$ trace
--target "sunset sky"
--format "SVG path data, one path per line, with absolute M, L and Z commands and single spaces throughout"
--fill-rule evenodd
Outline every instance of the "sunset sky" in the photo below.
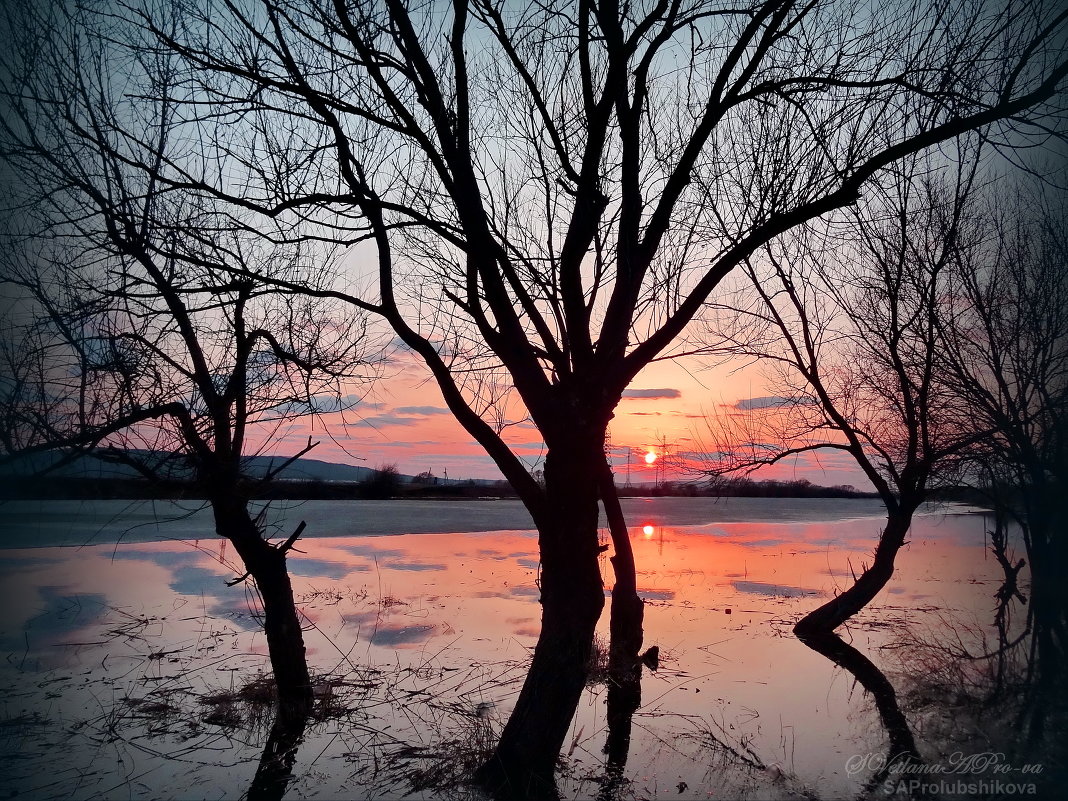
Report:
M 274 434 L 277 444 L 265 450 L 281 454 L 292 453 L 307 443 L 309 435 L 319 443 L 307 457 L 325 461 L 376 467 L 393 463 L 404 474 L 414 475 L 426 470 L 451 478 L 502 478 L 493 462 L 454 419 L 425 367 L 415 356 L 402 353 L 385 369 L 381 378 L 360 394 L 349 395 L 350 410 L 301 419 Z M 694 463 L 689 455 L 701 450 L 700 438 L 709 439 L 703 420 L 707 413 L 758 408 L 770 399 L 759 368 L 750 366 L 712 368 L 692 360 L 655 362 L 638 376 L 618 407 L 610 429 L 617 481 L 637 483 L 696 478 L 680 465 Z M 834 452 L 794 457 L 777 466 L 761 470 L 755 478 L 802 479 L 825 485 L 850 484 L 865 489 L 870 486 L 848 456 Z M 536 428 L 528 421 L 509 426 L 503 437 L 532 469 L 539 467 L 545 452 Z M 644 457 L 649 451 L 657 454 L 658 459 L 649 465 Z M 627 449 L 631 449 L 629 472 L 627 465 Z

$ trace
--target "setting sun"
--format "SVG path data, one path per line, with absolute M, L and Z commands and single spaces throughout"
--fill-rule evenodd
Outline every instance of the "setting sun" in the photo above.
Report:
M 654 532 L 654 527 L 648 524 L 643 526 L 643 532 L 646 537 L 651 537 Z
M 650 451 L 645 454 L 644 459 L 647 464 L 652 464 L 657 460 L 657 455 L 654 451 Z

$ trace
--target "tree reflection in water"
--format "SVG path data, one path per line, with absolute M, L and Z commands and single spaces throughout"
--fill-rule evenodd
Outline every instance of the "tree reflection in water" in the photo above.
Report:
M 615 801 L 627 783 L 624 775 L 630 748 L 633 715 L 641 705 L 641 661 L 631 660 L 626 666 L 610 666 L 607 695 L 607 737 L 604 748 L 606 756 L 605 774 L 602 783 L 602 789 L 598 796 L 599 801 Z
M 255 775 L 247 795 L 248 801 L 280 801 L 284 796 L 291 778 L 299 744 L 302 740 L 309 717 L 307 713 L 283 704 L 278 707 L 275 720 L 272 726 Z
M 888 752 L 882 766 L 870 779 L 866 788 L 869 792 L 886 779 L 892 766 L 922 763 L 912 731 L 901 709 L 894 687 L 878 667 L 862 653 L 831 632 L 827 632 L 807 637 L 799 637 L 804 644 L 850 673 L 873 698 L 882 724 L 889 737 Z

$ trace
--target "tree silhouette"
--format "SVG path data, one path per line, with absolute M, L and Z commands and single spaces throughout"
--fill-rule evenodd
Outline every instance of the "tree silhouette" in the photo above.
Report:
M 1029 737 L 1041 737 L 1052 698 L 1062 693 L 1060 679 L 1068 654 L 1068 596 L 1063 579 L 1068 566 L 1068 540 L 1060 522 L 1067 512 L 1065 488 L 1068 475 L 1068 241 L 1065 206 L 1058 191 L 1031 179 L 990 198 L 982 210 L 983 235 L 958 252 L 954 265 L 956 291 L 953 302 L 942 306 L 947 345 L 942 366 L 949 386 L 958 394 L 977 428 L 991 432 L 975 449 L 969 464 L 971 478 L 989 493 L 998 521 L 994 536 L 995 553 L 1006 573 L 1005 602 L 1015 594 L 1016 575 L 1024 565 L 1010 565 L 1004 553 L 1009 520 L 1019 527 L 1031 576 L 1029 617 L 1034 645 L 1032 695 L 1027 711 Z
M 174 86 L 151 54 L 135 53 L 118 64 L 106 31 L 88 26 L 77 16 L 24 9 L 22 45 L 4 57 L 0 88 L 5 104 L 0 136 L 5 171 L 15 179 L 7 204 L 0 280 L 12 304 L 2 350 L 11 375 L 2 385 L 3 445 L 8 456 L 22 457 L 42 450 L 61 455 L 52 467 L 86 453 L 127 464 L 152 481 L 193 481 L 208 497 L 218 534 L 233 542 L 247 572 L 232 583 L 252 577 L 262 603 L 270 659 L 282 705 L 307 710 L 312 697 L 301 626 L 284 560 L 304 525 L 283 542 L 275 542 L 249 504 L 265 483 L 312 446 L 312 441 L 256 479 L 246 473 L 246 457 L 269 444 L 280 427 L 323 406 L 336 409 L 345 381 L 361 370 L 361 319 L 333 323 L 327 302 L 281 294 L 233 274 L 238 269 L 293 276 L 310 255 L 308 245 L 273 246 L 243 230 L 239 220 L 216 209 L 210 200 L 167 188 L 141 169 L 184 148 L 167 91 Z M 162 96 L 154 100 L 123 95 L 122 80 L 152 75 Z M 128 135 L 134 119 L 140 125 L 138 137 Z
M 561 744 L 583 688 L 593 631 L 604 605 L 597 528 L 598 498 L 613 506 L 615 493 L 603 452 L 606 430 L 625 387 L 654 359 L 665 357 L 724 277 L 773 238 L 810 219 L 855 202 L 864 184 L 888 164 L 974 128 L 1010 119 L 1016 128 L 1047 121 L 1068 66 L 1059 50 L 1066 15 L 1036 2 L 1004 9 L 954 0 L 872 10 L 846 3 L 775 0 L 729 7 L 701 0 L 622 4 L 581 0 L 512 7 L 488 0 L 436 4 L 284 1 L 191 3 L 162 1 L 133 7 L 128 16 L 151 36 L 138 47 L 180 57 L 182 115 L 213 169 L 191 168 L 184 157 L 163 158 L 156 171 L 172 188 L 195 190 L 276 223 L 299 224 L 305 236 L 352 244 L 350 286 L 306 289 L 312 296 L 337 298 L 385 320 L 404 344 L 426 363 L 453 415 L 494 460 L 534 517 L 540 543 L 542 630 L 526 681 L 494 754 L 479 775 L 487 784 L 519 794 L 547 793 Z M 507 422 L 486 413 L 501 387 L 513 390 L 547 445 L 542 487 L 501 436 Z M 641 614 L 625 532 L 613 524 L 618 572 L 613 608 L 640 644 Z M 299 280 L 272 279 L 274 288 L 305 291 Z
M 772 368 L 773 391 L 783 398 L 782 405 L 740 417 L 722 416 L 716 436 L 720 456 L 710 461 L 712 472 L 747 470 L 805 452 L 836 450 L 849 454 L 874 487 L 888 513 L 872 559 L 851 586 L 805 616 L 793 628 L 804 638 L 829 633 L 870 603 L 892 578 L 897 553 L 905 542 L 914 515 L 934 487 L 960 478 L 960 462 L 991 431 L 980 426 L 958 394 L 946 383 L 943 362 L 947 347 L 942 306 L 954 292 L 954 267 L 964 243 L 979 233 L 970 201 L 976 163 L 963 154 L 968 164 L 947 180 L 923 160 L 883 174 L 886 182 L 843 220 L 833 221 L 779 241 L 743 269 L 748 279 L 736 303 L 726 305 L 717 348 L 765 360 Z

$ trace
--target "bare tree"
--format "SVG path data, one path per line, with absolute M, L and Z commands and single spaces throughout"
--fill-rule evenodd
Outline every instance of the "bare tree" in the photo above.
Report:
M 748 279 L 734 308 L 726 310 L 719 346 L 732 353 L 750 355 L 774 365 L 773 388 L 782 404 L 734 421 L 727 415 L 716 439 L 724 444 L 710 470 L 750 470 L 802 453 L 829 450 L 848 452 L 871 483 L 888 511 L 873 557 L 853 585 L 801 619 L 793 630 L 803 638 L 829 633 L 871 602 L 892 577 L 897 553 L 904 544 L 915 513 L 934 486 L 960 476 L 960 460 L 991 431 L 978 426 L 962 400 L 946 383 L 942 362 L 946 349 L 942 309 L 954 287 L 954 265 L 963 246 L 980 233 L 968 202 L 977 163 L 950 172 L 950 181 L 919 163 L 880 175 L 885 188 L 869 195 L 848 218 L 781 239 L 744 268 Z
M 1068 231 L 1063 197 L 1052 198 L 1048 188 L 1032 180 L 991 200 L 984 214 L 986 235 L 972 247 L 960 250 L 954 265 L 957 291 L 944 313 L 947 344 L 944 366 L 950 385 L 959 393 L 977 427 L 992 432 L 975 451 L 969 475 L 991 494 L 998 520 L 995 541 L 1008 580 L 1003 593 L 1013 596 L 1022 562 L 1011 566 L 1004 554 L 1008 519 L 1014 520 L 1021 530 L 1031 576 L 1030 620 L 1035 696 L 1029 706 L 1031 737 L 1041 735 L 1049 700 L 1059 691 L 1068 649 L 1068 593 L 1063 582 L 1068 566 L 1068 542 L 1062 524 L 1066 512 L 1068 471 Z
M 886 585 L 917 505 L 939 484 L 972 484 L 995 508 L 991 547 L 1006 576 L 997 594 L 999 646 L 991 655 L 1003 668 L 1006 653 L 1022 644 L 1030 645 L 1031 697 L 1025 708 L 1031 739 L 1040 737 L 1063 670 L 1068 603 L 1063 586 L 1066 546 L 1056 522 L 1063 512 L 1066 453 L 1064 423 L 1068 391 L 1068 293 L 1064 209 L 1044 184 L 1018 172 L 977 184 L 978 161 L 951 185 L 946 184 L 947 167 L 897 180 L 892 195 L 857 212 L 849 236 L 811 236 L 769 250 L 765 264 L 747 267 L 750 307 L 737 302 L 718 330 L 721 348 L 778 363 L 780 406 L 763 412 L 722 417 L 717 442 L 729 442 L 714 459 L 713 471 L 756 468 L 808 450 L 839 449 L 852 455 L 887 505 L 887 521 L 871 563 L 850 588 L 803 618 L 794 630 L 814 647 Z M 1011 600 L 1025 601 L 1016 577 L 1031 563 L 1031 596 L 1025 632 L 1009 637 L 1005 625 Z M 1009 558 L 1010 521 L 1019 526 L 1028 560 Z M 860 250 L 843 243 L 856 239 Z
M 1046 125 L 1068 67 L 1060 51 L 1066 15 L 1037 1 L 1002 8 L 954 0 L 872 10 L 847 3 L 776 0 L 732 6 L 698 0 L 621 4 L 580 0 L 513 7 L 490 0 L 432 3 L 275 0 L 197 4 L 163 0 L 130 13 L 165 51 L 183 57 L 182 109 L 218 166 L 206 172 L 166 157 L 156 171 L 173 188 L 194 189 L 277 221 L 302 224 L 307 236 L 349 242 L 367 288 L 310 289 L 382 317 L 430 369 L 452 413 L 494 460 L 534 516 L 541 550 L 542 629 L 527 680 L 482 780 L 518 793 L 544 793 L 582 690 L 593 631 L 604 605 L 597 528 L 598 499 L 615 503 L 604 455 L 605 432 L 624 389 L 653 359 L 665 357 L 723 278 L 771 239 L 801 223 L 856 201 L 865 182 L 886 165 L 979 126 L 1010 119 L 1017 128 Z M 547 446 L 542 487 L 493 426 L 478 413 L 480 401 L 462 377 L 481 370 L 503 370 Z M 612 532 L 618 558 L 613 610 L 639 633 L 642 618 L 626 533 L 617 516 Z M 300 281 L 273 284 L 298 290 Z
M 306 245 L 271 246 L 204 199 L 165 187 L 140 168 L 183 148 L 164 64 L 143 52 L 117 64 L 102 31 L 78 24 L 79 18 L 58 14 L 22 17 L 24 42 L 4 58 L 0 87 L 6 107 L 0 126 L 0 145 L 6 174 L 13 176 L 0 276 L 14 314 L 2 349 L 12 373 L 3 388 L 4 450 L 17 455 L 58 448 L 65 461 L 85 453 L 126 463 L 148 478 L 193 480 L 209 500 L 218 534 L 233 542 L 247 572 L 233 583 L 252 577 L 262 603 L 269 654 L 283 708 L 308 711 L 312 693 L 301 627 L 286 566 L 286 553 L 304 528 L 303 524 L 285 541 L 274 542 L 249 505 L 263 484 L 314 445 L 312 441 L 257 479 L 248 474 L 246 457 L 269 444 L 279 427 L 327 402 L 335 410 L 346 380 L 361 372 L 362 320 L 354 316 L 335 324 L 328 302 L 281 293 L 233 276 L 240 270 L 279 276 L 311 273 L 303 262 L 325 256 Z M 160 100 L 122 97 L 121 84 L 139 74 L 159 80 Z M 131 118 L 139 123 L 139 137 L 128 136 Z

